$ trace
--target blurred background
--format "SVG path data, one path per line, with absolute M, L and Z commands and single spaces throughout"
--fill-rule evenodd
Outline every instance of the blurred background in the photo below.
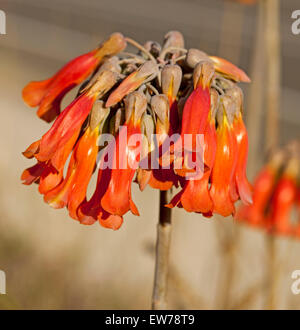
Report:
M 6 14 L 6 35 L 0 35 L 0 106 L 1 110 L 0 149 L 0 270 L 5 271 L 7 279 L 7 295 L 0 295 L 0 308 L 53 309 L 150 309 L 154 270 L 154 253 L 158 212 L 158 191 L 148 188 L 141 194 L 133 184 L 133 195 L 142 216 L 137 217 L 127 214 L 122 228 L 114 233 L 97 225 L 83 226 L 68 217 L 66 210 L 54 210 L 44 203 L 35 185 L 28 187 L 21 184 L 20 175 L 31 163 L 20 154 L 32 141 L 36 140 L 48 129 L 48 125 L 36 117 L 35 110 L 26 107 L 21 98 L 21 90 L 30 80 L 40 80 L 50 77 L 67 61 L 92 49 L 110 34 L 119 31 L 143 44 L 147 40 L 161 41 L 168 30 L 179 30 L 184 34 L 187 48 L 192 47 L 226 58 L 242 68 L 253 78 L 254 90 L 244 84 L 246 121 L 252 111 L 256 111 L 258 122 L 264 123 L 264 101 L 260 96 L 265 87 L 262 67 L 266 64 L 260 58 L 262 42 L 259 38 L 259 5 L 246 6 L 236 2 L 219 0 L 126 0 L 51 0 L 0 0 L 0 7 Z M 276 238 L 276 274 L 267 274 L 268 258 L 266 236 L 258 230 L 234 224 L 231 218 L 204 219 L 200 216 L 175 209 L 173 213 L 174 224 L 171 253 L 168 296 L 170 308 L 185 309 L 248 308 L 265 308 L 268 283 L 276 276 L 276 308 L 300 308 L 300 295 L 293 295 L 291 291 L 292 280 L 291 273 L 300 267 L 300 242 L 285 238 Z M 280 1 L 280 36 L 281 88 L 279 114 L 280 144 L 299 137 L 300 121 L 300 35 L 292 35 L 291 28 L 293 10 L 300 9 L 299 0 Z M 249 174 L 251 180 L 264 160 L 261 150 L 264 144 L 263 125 L 258 125 L 248 135 L 258 143 L 250 145 Z M 68 104 L 74 95 L 74 90 L 64 100 L 64 105 Z

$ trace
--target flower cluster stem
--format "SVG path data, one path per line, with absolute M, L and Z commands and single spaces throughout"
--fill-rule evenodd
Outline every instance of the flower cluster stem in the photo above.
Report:
M 156 257 L 155 266 L 155 273 L 153 293 L 152 300 L 152 310 L 160 310 L 167 309 L 167 286 L 169 263 L 169 256 L 171 237 L 172 226 L 171 219 L 171 209 L 170 209 L 163 206 L 169 202 L 170 191 L 160 191 L 159 212 L 159 221 L 157 227 Z

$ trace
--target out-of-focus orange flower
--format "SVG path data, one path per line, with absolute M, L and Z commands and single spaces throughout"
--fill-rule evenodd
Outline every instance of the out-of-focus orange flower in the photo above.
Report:
M 271 203 L 272 205 L 269 218 L 270 224 L 270 230 L 282 234 L 291 234 L 293 230 L 293 226 L 291 222 L 291 212 L 296 200 L 297 192 L 297 184 L 295 178 L 291 177 L 287 174 L 284 174 L 279 180 L 273 194 Z
M 39 107 L 36 115 L 50 123 L 60 112 L 60 105 L 61 101 L 67 92 L 85 80 L 97 67 L 105 58 L 116 54 L 123 50 L 126 46 L 126 42 L 123 36 L 119 33 L 115 33 L 107 40 L 96 49 L 88 53 L 82 55 L 69 62 L 52 77 L 46 80 L 30 82 L 23 90 L 22 95 L 25 102 L 31 107 Z
M 236 219 L 264 229 L 269 233 L 295 236 L 299 236 L 300 210 L 298 205 L 299 187 L 299 147 L 294 142 L 274 154 L 266 166 L 259 173 L 254 183 L 253 194 L 253 205 L 244 205 L 239 208 L 236 215 Z
M 245 205 L 241 206 L 238 211 L 236 215 L 236 219 L 244 219 L 253 225 L 261 225 L 265 223 L 267 218 L 267 204 L 271 197 L 275 185 L 276 173 L 273 167 L 267 164 L 261 171 L 258 175 L 254 182 L 253 195 L 253 203 L 250 207 Z

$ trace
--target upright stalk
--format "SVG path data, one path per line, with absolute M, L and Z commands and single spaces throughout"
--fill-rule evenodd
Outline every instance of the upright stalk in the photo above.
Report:
M 278 283 L 279 273 L 278 275 L 279 270 L 277 269 L 276 258 L 276 242 L 275 237 L 273 234 L 269 234 L 267 238 L 267 248 L 268 254 L 267 271 L 268 269 L 266 280 L 267 295 L 266 298 L 266 304 L 265 308 L 268 309 L 272 310 L 276 308 L 276 292 Z
M 265 138 L 267 151 L 276 147 L 278 142 L 278 122 L 280 98 L 280 28 L 279 30 L 280 19 L 279 0 L 265 0 L 264 3 L 265 29 L 265 39 L 266 61 L 267 65 L 266 86 L 266 134 Z M 268 260 L 267 289 L 266 309 L 276 309 L 276 290 L 278 285 L 279 271 L 276 266 L 276 243 L 274 234 L 270 234 L 268 238 Z
M 249 87 L 249 95 L 247 103 L 246 121 L 249 141 L 249 147 L 248 168 L 251 179 L 253 178 L 262 163 L 263 159 L 258 158 L 260 151 L 262 137 L 261 134 L 264 110 L 265 79 L 265 47 L 264 34 L 265 24 L 264 5 L 263 1 L 259 1 L 257 5 L 258 6 L 257 10 L 256 27 L 254 47 L 251 66 L 251 78 L 252 82 Z
M 157 227 L 156 257 L 155 268 L 155 273 L 153 293 L 152 300 L 152 309 L 157 310 L 167 309 L 167 286 L 169 263 L 169 254 L 171 238 L 171 231 L 172 227 L 171 220 L 171 209 L 164 206 L 169 202 L 171 191 L 160 191 L 159 212 L 159 221 Z
M 268 150 L 277 146 L 278 138 L 278 122 L 280 98 L 280 28 L 279 30 L 280 19 L 279 0 L 265 0 L 265 39 L 267 71 L 266 91 L 267 103 L 266 107 L 267 111 L 266 116 L 266 148 Z

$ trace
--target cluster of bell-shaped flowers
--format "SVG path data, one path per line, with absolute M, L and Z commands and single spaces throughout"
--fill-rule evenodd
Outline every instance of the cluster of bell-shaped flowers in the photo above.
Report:
M 283 148 L 273 152 L 268 161 L 259 172 L 255 180 L 253 190 L 253 201 L 252 205 L 242 205 L 238 209 L 235 217 L 239 221 L 244 222 L 252 226 L 260 228 L 271 234 L 285 235 L 295 237 L 300 237 L 300 142 L 292 141 Z
M 38 162 L 23 172 L 22 179 L 24 184 L 38 183 L 40 192 L 48 204 L 55 208 L 67 207 L 70 216 L 83 224 L 92 224 L 97 221 L 104 227 L 118 229 L 123 221 L 123 215 L 129 211 L 139 216 L 137 207 L 132 200 L 131 187 L 133 181 L 137 182 L 142 191 L 147 185 L 160 190 L 170 190 L 173 186 L 183 188 L 166 207 L 181 207 L 190 212 L 197 212 L 207 216 L 217 213 L 226 216 L 236 213 L 234 204 L 239 198 L 246 204 L 251 203 L 251 187 L 246 176 L 248 145 L 247 132 L 242 118 L 243 94 L 236 82 L 250 82 L 246 74 L 230 62 L 195 49 L 185 49 L 182 35 L 175 30 L 166 34 L 163 44 L 151 41 L 146 42 L 143 46 L 119 33 L 113 34 L 95 50 L 76 58 L 67 64 L 51 78 L 44 81 L 31 82 L 23 89 L 23 99 L 30 107 L 38 107 L 37 115 L 48 122 L 55 120 L 50 129 L 37 141 L 31 144 L 23 154 L 28 158 L 33 158 Z M 61 112 L 60 103 L 66 93 L 81 83 L 76 98 Z M 98 176 L 95 190 L 91 198 L 87 198 L 87 189 L 92 176 L 97 169 Z M 129 42 L 140 50 L 136 53 L 123 52 Z M 108 135 L 114 137 L 110 142 Z

